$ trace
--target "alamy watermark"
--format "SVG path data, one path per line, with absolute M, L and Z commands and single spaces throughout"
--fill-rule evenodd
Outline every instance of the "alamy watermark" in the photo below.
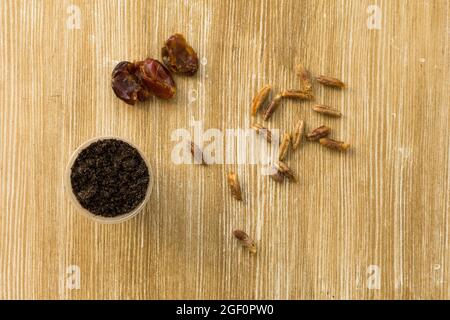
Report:
M 366 270 L 367 278 L 367 288 L 370 290 L 377 290 L 381 289 L 381 270 L 380 266 L 376 265 L 369 265 Z
M 66 20 L 66 28 L 70 30 L 77 29 L 81 29 L 81 11 L 79 7 L 75 5 L 72 4 L 67 7 L 67 14 L 69 15 L 67 19 Z
M 272 140 L 270 144 L 259 134 L 255 130 L 248 128 L 244 129 L 240 128 L 222 130 L 214 128 L 204 130 L 202 121 L 193 121 L 191 130 L 184 128 L 175 129 L 171 134 L 171 141 L 176 143 L 171 152 L 171 159 L 174 164 L 197 164 L 191 152 L 190 142 L 192 142 L 203 152 L 203 160 L 208 164 L 258 164 L 263 166 L 262 174 L 271 174 L 270 166 L 277 158 L 279 147 L 279 129 L 270 129 Z
M 66 288 L 70 290 L 77 290 L 81 288 L 81 271 L 79 266 L 77 265 L 69 265 L 66 270 L 66 279 L 65 277 L 66 283 Z
M 381 30 L 382 11 L 380 7 L 376 5 L 369 5 L 367 8 L 367 14 L 368 12 L 369 16 L 367 19 L 367 28 L 370 30 L 376 29 L 377 30 Z

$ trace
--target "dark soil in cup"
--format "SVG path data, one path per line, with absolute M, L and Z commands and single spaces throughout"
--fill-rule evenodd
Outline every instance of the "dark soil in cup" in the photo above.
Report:
M 81 206 L 94 214 L 108 217 L 112 217 L 128 213 L 135 209 L 145 198 L 149 184 L 149 171 L 145 162 L 137 150 L 127 143 L 116 139 L 105 139 L 94 142 L 80 152 L 71 169 L 71 174 L 70 178 L 73 191 Z

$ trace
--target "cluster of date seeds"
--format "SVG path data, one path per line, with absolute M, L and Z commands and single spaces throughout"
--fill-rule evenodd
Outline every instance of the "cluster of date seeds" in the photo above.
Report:
M 271 85 L 266 85 L 258 91 L 252 102 L 251 113 L 252 117 L 256 117 L 259 112 L 263 111 L 263 120 L 268 121 L 279 107 L 284 99 L 314 100 L 313 87 L 314 80 L 323 85 L 341 89 L 345 87 L 344 83 L 338 79 L 322 75 L 316 77 L 312 77 L 309 71 L 302 65 L 297 65 L 295 70 L 301 81 L 301 90 L 285 90 L 278 93 L 269 101 L 269 97 L 272 90 Z M 270 177 L 278 182 L 282 182 L 286 179 L 293 181 L 297 181 L 296 175 L 293 171 L 285 162 L 285 158 L 290 150 L 294 151 L 300 147 L 304 136 L 305 121 L 302 119 L 298 119 L 295 124 L 292 132 L 283 134 L 280 140 L 278 156 L 272 167 Z M 340 151 L 347 151 L 350 146 L 348 143 L 332 139 L 328 137 L 331 131 L 329 127 L 322 125 L 306 134 L 306 139 L 310 141 L 317 141 L 322 145 L 328 148 Z M 341 111 L 333 107 L 320 104 L 315 104 L 312 108 L 312 110 L 326 116 L 335 117 L 342 117 Z M 252 253 L 256 253 L 256 246 L 254 241 L 242 230 L 235 230 L 233 233 L 236 238 L 240 240 L 244 247 L 247 247 Z M 228 183 L 230 187 L 232 196 L 238 200 L 242 200 L 242 196 L 238 178 L 236 174 L 232 172 L 228 176 Z M 274 141 L 271 131 L 260 123 L 254 122 L 251 127 L 269 143 Z
M 322 76 L 312 77 L 309 71 L 302 65 L 297 65 L 295 70 L 301 81 L 302 88 L 298 90 L 284 90 L 278 93 L 268 102 L 272 87 L 267 85 L 260 89 L 254 98 L 252 103 L 251 112 L 252 117 L 256 117 L 260 111 L 263 111 L 263 120 L 268 121 L 281 104 L 283 99 L 314 100 L 313 87 L 314 81 L 323 85 L 340 89 L 344 88 L 345 84 L 341 81 L 335 78 L 321 75 Z M 284 162 L 289 150 L 297 150 L 301 145 L 304 138 L 305 121 L 298 118 L 291 133 L 284 133 L 281 139 L 278 156 L 271 169 L 270 177 L 278 182 L 282 182 L 286 179 L 295 182 L 297 181 L 296 175 L 292 169 Z M 348 143 L 332 139 L 328 137 L 331 131 L 329 127 L 322 125 L 306 134 L 307 141 L 315 141 L 328 148 L 340 151 L 347 151 L 350 146 Z M 238 175 L 234 172 L 229 172 L 227 176 L 227 181 L 230 188 L 231 195 L 237 200 L 242 202 L 243 198 Z M 241 230 L 234 230 L 233 235 L 252 253 L 256 253 L 256 243 L 247 233 Z M 320 104 L 316 104 L 312 108 L 315 112 L 332 117 L 342 117 L 341 111 L 333 107 Z M 254 122 L 251 127 L 268 142 L 279 141 L 274 139 L 270 130 L 258 122 Z M 207 165 L 202 150 L 192 142 L 188 143 L 196 164 Z
M 314 100 L 313 85 L 314 80 L 323 85 L 341 89 L 345 87 L 344 83 L 338 79 L 321 75 L 314 78 L 311 74 L 303 65 L 300 64 L 295 67 L 295 71 L 300 79 L 302 88 L 298 90 L 285 90 L 275 95 L 270 101 L 264 109 L 264 105 L 268 99 L 271 91 L 271 86 L 267 85 L 260 89 L 254 98 L 252 103 L 251 112 L 252 116 L 256 117 L 259 111 L 263 109 L 263 120 L 268 121 L 280 105 L 285 98 L 303 100 Z M 278 158 L 273 165 L 271 177 L 277 182 L 281 182 L 286 178 L 296 182 L 295 174 L 284 161 L 289 151 L 298 149 L 302 142 L 304 134 L 305 122 L 303 119 L 298 119 L 291 133 L 284 133 L 280 140 Z M 306 139 L 310 141 L 317 141 L 322 145 L 331 149 L 345 151 L 351 146 L 347 143 L 332 139 L 328 137 L 331 131 L 329 127 L 323 125 L 312 130 L 306 135 Z M 337 109 L 333 107 L 321 104 L 314 104 L 312 110 L 326 116 L 335 117 L 341 117 L 342 113 Z M 272 139 L 272 134 L 270 130 L 259 123 L 253 123 L 252 127 L 259 134 L 263 135 L 270 144 Z M 267 137 L 271 137 L 270 141 Z
M 197 72 L 199 63 L 198 57 L 196 53 L 181 34 L 174 34 L 166 41 L 164 46 L 161 51 L 163 63 L 155 59 L 149 58 L 142 61 L 131 62 L 123 61 L 116 65 L 112 73 L 112 88 L 117 97 L 127 103 L 133 105 L 138 101 L 144 101 L 153 96 L 162 99 L 170 99 L 176 94 L 176 85 L 171 73 L 181 74 L 191 76 Z

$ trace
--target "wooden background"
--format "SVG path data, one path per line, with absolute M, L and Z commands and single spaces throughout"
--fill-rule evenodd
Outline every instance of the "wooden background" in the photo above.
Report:
M 135 298 L 244 299 L 371 299 L 450 298 L 450 219 L 449 1 L 130 1 L 0 1 L 0 298 L 65 299 L 131 299 Z M 341 119 L 329 119 L 311 112 L 308 103 L 285 102 L 269 123 L 270 128 L 290 129 L 297 118 L 304 117 L 308 130 L 323 123 L 332 126 L 335 136 L 353 144 L 349 154 L 337 154 L 309 142 L 287 160 L 301 178 L 298 184 L 279 185 L 261 174 L 259 165 L 175 165 L 171 160 L 171 131 L 180 128 L 192 129 L 193 121 L 202 121 L 204 128 L 230 129 L 250 127 L 249 107 L 254 93 L 267 82 L 279 89 L 299 87 L 292 67 L 301 61 L 315 73 L 336 76 L 348 83 L 348 90 L 336 91 L 316 86 L 317 101 L 337 106 L 345 116 Z M 78 214 L 63 189 L 63 173 L 70 154 L 85 140 L 95 136 L 112 134 L 126 138 L 137 144 L 150 159 L 155 175 L 154 192 L 144 213 L 121 225 L 99 225 Z M 110 74 L 117 61 L 160 56 L 160 48 L 167 37 L 176 31 L 184 34 L 198 52 L 203 64 L 194 78 L 176 77 L 178 92 L 174 101 L 153 101 L 129 107 L 114 96 L 110 86 Z M 237 170 L 242 180 L 245 203 L 239 203 L 231 198 L 224 177 L 229 170 Z M 254 257 L 240 247 L 231 234 L 235 227 L 246 230 L 257 240 L 259 251 Z M 381 9 L 380 29 L 368 29 L 371 3 Z M 80 289 L 70 289 L 71 272 L 80 273 Z M 80 10 L 79 30 L 76 23 L 76 7 Z M 380 288 L 373 280 L 380 275 Z

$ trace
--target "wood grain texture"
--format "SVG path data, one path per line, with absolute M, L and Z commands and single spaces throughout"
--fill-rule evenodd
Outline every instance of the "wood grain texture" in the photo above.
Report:
M 174 298 L 197 299 L 373 299 L 450 298 L 449 217 L 450 206 L 449 1 L 117 1 L 26 1 L 4 0 L 0 2 L 0 290 L 0 298 L 65 299 L 163 299 Z M 299 86 L 293 67 L 301 61 L 315 74 L 332 75 L 345 81 L 348 87 L 344 92 L 315 86 L 316 102 L 332 105 L 344 112 L 341 119 L 326 118 L 310 110 L 310 103 L 285 102 L 269 121 L 272 128 L 291 129 L 299 116 L 305 118 L 307 130 L 325 123 L 333 128 L 334 137 L 350 142 L 354 148 L 347 154 L 335 153 L 313 143 L 306 143 L 287 160 L 300 177 L 299 183 L 280 185 L 261 175 L 259 165 L 174 165 L 170 159 L 172 149 L 171 132 L 179 127 L 191 130 L 193 121 L 202 121 L 205 129 L 249 128 L 251 121 L 249 113 L 253 94 L 267 82 L 277 90 Z M 70 155 L 85 139 L 100 135 L 116 135 L 134 141 L 150 159 L 155 177 L 154 192 L 144 213 L 121 225 L 97 225 L 76 212 L 63 188 L 63 174 Z M 170 101 L 155 100 L 129 107 L 115 97 L 110 87 L 110 73 L 117 61 L 159 57 L 163 41 L 175 31 L 184 34 L 199 54 L 202 64 L 195 78 L 177 77 L 177 97 Z M 232 238 L 232 229 L 244 229 L 257 240 L 259 253 L 252 257 Z M 232 169 L 239 174 L 245 201 L 239 203 L 230 196 L 225 175 Z M 381 8 L 381 30 L 367 28 L 368 8 L 372 3 Z M 68 266 L 80 266 L 81 288 L 71 291 L 66 285 Z M 67 29 L 71 3 L 81 10 L 81 29 Z M 381 278 L 380 289 L 368 288 L 368 266 L 379 266 Z

